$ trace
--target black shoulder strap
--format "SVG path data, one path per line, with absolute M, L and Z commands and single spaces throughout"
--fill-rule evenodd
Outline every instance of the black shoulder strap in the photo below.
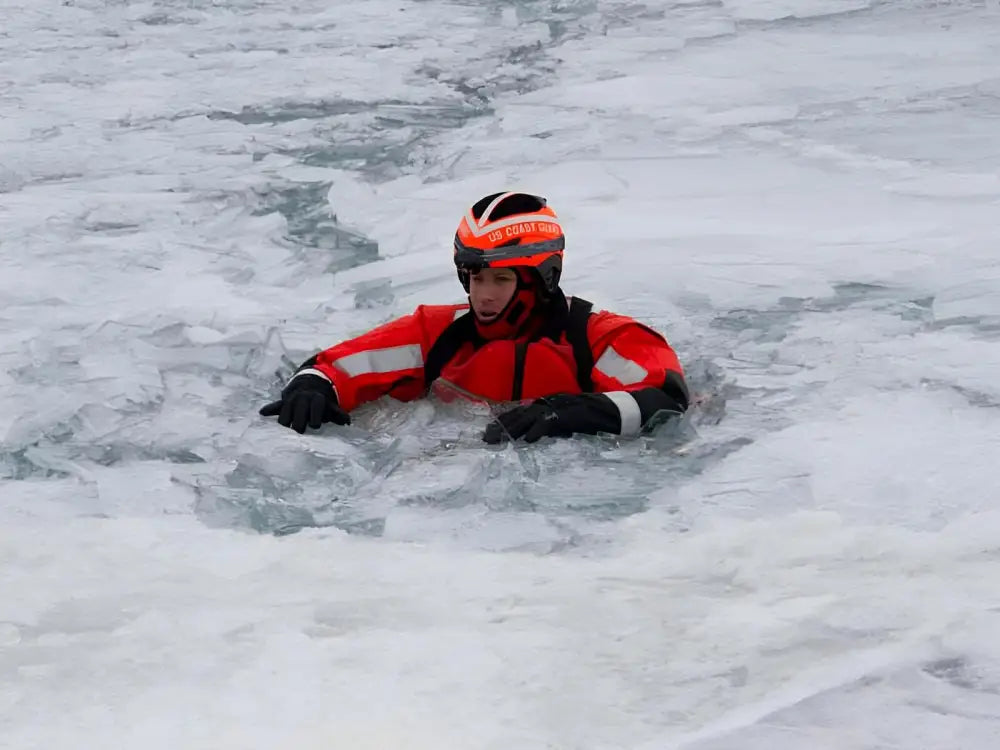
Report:
M 430 348 L 424 363 L 424 381 L 425 387 L 429 387 L 440 375 L 443 368 L 466 342 L 475 341 L 477 337 L 473 315 L 470 311 L 454 320 L 442 333 Z
M 593 303 L 584 299 L 574 296 L 571 300 L 566 330 L 567 341 L 571 344 L 576 363 L 578 384 L 584 393 L 593 392 L 593 383 L 590 375 L 594 365 L 594 360 L 587 333 L 588 321 L 593 308 Z
M 529 341 L 520 341 L 515 344 L 514 355 L 514 367 L 511 398 L 512 401 L 520 401 L 522 398 L 526 357 Z
M 576 364 L 578 384 L 583 392 L 593 392 L 591 373 L 594 363 L 587 332 L 588 321 L 593 307 L 593 303 L 578 297 L 573 297 L 570 303 L 566 327 L 566 337 L 572 348 Z M 424 382 L 427 387 L 440 376 L 441 371 L 465 343 L 474 342 L 478 339 L 473 313 L 469 312 L 458 318 L 446 328 L 434 343 L 429 351 L 424 364 Z M 519 361 L 512 390 L 513 399 L 518 400 L 523 377 L 525 345 L 518 354 Z

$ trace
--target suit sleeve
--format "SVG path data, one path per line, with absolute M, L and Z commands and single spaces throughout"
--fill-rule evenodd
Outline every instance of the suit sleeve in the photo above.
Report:
M 600 328 L 611 330 L 596 341 L 592 347 L 594 358 L 592 377 L 595 392 L 602 394 L 613 404 L 616 419 L 619 435 L 637 435 L 648 424 L 653 416 L 661 412 L 683 413 L 687 410 L 690 398 L 682 367 L 676 354 L 667 341 L 655 331 L 631 319 L 615 316 L 618 320 L 610 327 L 605 320 Z
M 308 373 L 321 375 L 333 384 L 340 406 L 349 411 L 362 404 L 388 395 L 403 401 L 413 400 L 423 395 L 426 388 L 424 381 L 424 361 L 430 347 L 439 332 L 433 331 L 424 306 L 419 306 L 415 312 L 382 325 L 360 336 L 340 343 L 318 353 L 302 364 L 295 376 Z

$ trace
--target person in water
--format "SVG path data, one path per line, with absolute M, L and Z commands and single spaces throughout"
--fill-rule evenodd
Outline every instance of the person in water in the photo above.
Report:
M 660 333 L 629 317 L 606 311 L 592 311 L 592 304 L 578 297 L 567 298 L 559 286 L 566 241 L 559 218 L 543 197 L 506 191 L 481 198 L 462 216 L 454 240 L 454 261 L 460 281 L 468 295 L 468 304 L 419 305 L 414 312 L 321 351 L 304 362 L 284 387 L 279 399 L 260 408 L 261 416 L 277 416 L 279 424 L 302 433 L 326 422 L 349 425 L 353 408 L 387 395 L 408 402 L 443 386 L 472 399 L 489 403 L 517 402 L 487 425 L 482 438 L 488 443 L 522 439 L 532 443 L 544 436 L 565 437 L 577 433 L 637 436 L 656 414 L 682 414 L 689 406 L 689 393 L 678 356 Z

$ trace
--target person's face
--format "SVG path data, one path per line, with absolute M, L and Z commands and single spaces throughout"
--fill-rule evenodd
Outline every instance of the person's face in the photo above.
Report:
M 497 315 L 506 307 L 514 295 L 517 288 L 517 276 L 514 270 L 509 268 L 485 268 L 478 272 L 470 275 L 469 296 L 472 309 L 477 318 L 482 322 L 487 323 L 495 320 Z

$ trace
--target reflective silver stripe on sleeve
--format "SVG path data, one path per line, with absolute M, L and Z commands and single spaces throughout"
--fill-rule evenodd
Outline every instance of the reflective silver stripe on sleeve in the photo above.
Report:
M 602 394 L 612 401 L 619 410 L 621 422 L 620 435 L 634 437 L 640 433 L 642 422 L 641 410 L 635 398 L 629 393 L 625 391 L 615 391 Z
M 318 376 L 329 382 L 332 382 L 330 378 L 320 370 L 313 368 L 305 368 L 295 373 L 292 379 L 299 376 L 309 374 Z
M 635 362 L 620 355 L 613 347 L 609 346 L 595 363 L 595 368 L 605 375 L 616 379 L 624 385 L 631 385 L 639 383 L 645 380 L 648 374 L 647 370 Z
M 412 344 L 364 351 L 342 357 L 333 362 L 332 365 L 342 370 L 352 377 L 367 374 L 386 373 L 423 367 L 424 362 L 421 348 L 419 344 Z

